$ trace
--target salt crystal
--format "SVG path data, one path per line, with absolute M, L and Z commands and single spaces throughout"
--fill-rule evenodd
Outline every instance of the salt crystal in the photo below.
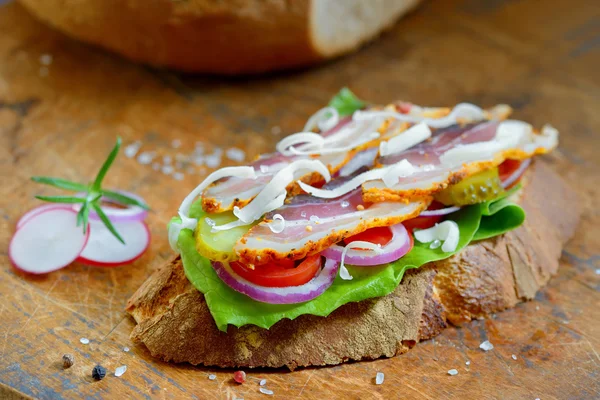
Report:
M 472 363 L 470 361 L 466 361 L 465 365 L 466 364 L 468 366 Z
M 381 385 L 384 381 L 384 373 L 380 372 L 377 372 L 376 375 L 375 381 L 376 385 Z
M 511 356 L 513 360 L 517 360 L 517 356 L 513 354 L 511 355 L 513 356 Z
M 245 157 L 245 152 L 241 149 L 233 147 L 228 149 L 227 149 L 225 155 L 226 153 L 227 158 L 233 161 L 240 162 L 244 161 Z
M 38 73 L 40 77 L 45 77 L 49 75 L 49 70 L 46 66 L 42 66 L 41 68 L 40 66 Z
M 193 160 L 194 164 L 198 166 L 202 166 L 203 165 L 205 161 L 205 157 L 200 155 L 196 156 L 195 156 Z
M 310 218 L 309 218 L 311 222 L 317 222 L 319 221 L 319 217 L 315 215 L 311 215 Z
M 209 380 L 214 380 L 216 379 L 216 375 L 212 374 L 209 374 L 208 377 Z
M 160 163 L 156 162 L 155 161 L 152 165 L 153 170 L 157 171 L 160 170 L 161 166 Z
M 535 400 L 540 400 L 540 398 L 536 398 Z
M 172 160 L 172 157 L 168 155 L 164 155 L 166 156 L 163 156 L 163 163 L 166 164 L 171 164 Z
M 429 248 L 431 249 L 435 249 L 439 248 L 442 244 L 442 242 L 440 240 L 436 239 L 430 244 Z
M 118 377 L 122 376 L 126 371 L 127 370 L 127 366 L 125 365 L 118 367 L 115 370 L 115 376 Z
M 540 309 L 539 306 L 536 306 L 536 311 L 538 311 Z
M 598 269 L 596 269 L 595 272 L 596 275 L 600 275 L 600 268 Z
M 85 338 L 80 338 L 80 341 L 81 343 L 86 345 L 89 344 L 90 340 L 89 342 L 89 339 Z
M 47 66 L 51 64 L 52 64 L 53 58 L 53 56 L 49 54 L 42 54 L 39 59 L 40 63 L 43 65 Z
M 259 390 L 261 393 L 269 395 L 273 395 L 274 392 L 271 390 L 267 389 L 263 387 L 260 387 Z
M 135 141 L 135 142 L 125 147 L 124 152 L 125 156 L 129 158 L 131 158 L 135 157 L 141 146 L 141 142 L 139 141 Z
M 171 174 L 174 170 L 173 166 L 169 165 L 164 165 L 162 168 L 162 172 L 167 175 Z
M 150 164 L 156 155 L 156 153 L 154 152 L 144 152 L 140 154 L 139 154 L 137 158 L 137 160 L 140 164 L 145 165 Z
M 347 201 L 343 201 L 341 202 L 341 206 L 342 208 L 346 208 L 351 204 Z
M 123 350 L 125 352 L 129 352 L 130 350 L 130 348 L 128 347 L 124 347 Z
M 172 147 L 176 149 L 180 147 L 181 145 L 181 140 L 177 139 L 174 139 L 171 144 Z
M 479 347 L 483 350 L 486 351 L 492 350 L 494 348 L 493 344 L 486 340 L 482 343 L 481 343 Z
M 275 126 L 271 128 L 271 133 L 275 135 L 277 135 L 281 133 L 281 128 L 279 126 Z
M 302 211 L 301 213 L 301 217 L 305 218 L 307 215 L 305 211 Z
M 267 381 L 266 379 L 261 379 L 263 380 L 260 380 L 259 384 L 260 386 L 264 386 L 265 385 Z
M 221 163 L 221 156 L 217 154 L 212 154 L 205 157 L 205 164 L 210 168 L 217 168 Z
M 173 178 L 176 180 L 180 181 L 184 179 L 184 174 L 180 172 L 176 172 L 173 174 Z
M 458 370 L 454 369 L 449 369 L 447 373 L 452 376 L 454 376 L 458 374 Z

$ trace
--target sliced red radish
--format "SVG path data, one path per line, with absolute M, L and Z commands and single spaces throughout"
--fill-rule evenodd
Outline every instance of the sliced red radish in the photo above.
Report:
M 114 226 L 124 240 L 126 244 L 119 242 L 102 222 L 90 220 L 90 239 L 77 260 L 78 261 L 88 265 L 107 267 L 114 267 L 132 262 L 141 256 L 147 248 L 150 242 L 150 233 L 146 224 L 142 221 L 134 222 L 129 222 L 113 223 Z
M 69 207 L 64 204 L 58 204 L 54 203 L 52 204 L 46 204 L 28 211 L 19 219 L 16 225 L 17 230 L 21 228 L 24 224 L 26 222 L 31 218 L 39 213 L 47 210 L 60 208 L 63 209 Z
M 70 206 L 54 206 L 31 215 L 21 223 L 20 227 L 12 237 L 9 247 L 9 257 L 12 263 L 17 269 L 34 274 L 44 274 L 67 266 L 77 258 L 85 246 L 90 235 L 89 230 L 84 234 L 81 227 L 76 227 L 76 214 Z

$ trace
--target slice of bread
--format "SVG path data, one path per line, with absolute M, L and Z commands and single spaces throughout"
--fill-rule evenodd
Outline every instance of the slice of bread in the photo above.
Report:
M 363 43 L 372 39 L 388 28 L 402 15 L 416 6 L 420 0 L 222 0 L 188 0 L 184 1 L 162 0 L 149 1 L 139 0 L 20 0 L 35 16 L 77 39 L 103 47 L 136 61 L 192 72 L 205 72 L 221 74 L 256 73 L 308 65 L 355 50 Z
M 560 177 L 545 164 L 539 162 L 528 168 L 518 200 L 528 215 L 523 226 L 504 235 L 471 244 L 460 253 L 445 260 L 428 264 L 407 273 L 395 291 L 384 297 L 344 305 L 325 318 L 308 315 L 301 316 L 294 320 L 282 320 L 267 330 L 255 326 L 229 327 L 227 334 L 218 330 L 201 294 L 190 284 L 184 274 L 180 259 L 176 258 L 159 269 L 141 286 L 128 302 L 127 310 L 138 323 L 131 336 L 134 341 L 146 345 L 152 355 L 163 360 L 226 367 L 290 367 L 338 364 L 348 360 L 372 359 L 404 353 L 418 342 L 438 335 L 449 323 L 459 324 L 515 306 L 519 302 L 532 299 L 539 288 L 545 285 L 558 268 L 562 247 L 574 232 L 581 214 L 577 196 Z

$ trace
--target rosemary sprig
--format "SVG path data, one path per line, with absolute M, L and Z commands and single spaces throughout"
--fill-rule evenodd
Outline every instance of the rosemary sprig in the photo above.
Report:
M 89 222 L 89 215 L 90 209 L 94 210 L 111 233 L 124 245 L 125 242 L 104 212 L 101 207 L 101 198 L 104 197 L 114 200 L 125 205 L 135 205 L 148 210 L 149 206 L 131 197 L 113 191 L 102 189 L 101 185 L 103 180 L 119 152 L 121 145 L 121 138 L 117 137 L 117 142 L 96 176 L 93 182 L 87 185 L 58 178 L 39 176 L 35 176 L 30 179 L 35 182 L 45 184 L 65 190 L 79 192 L 85 192 L 85 196 L 81 195 L 75 196 L 35 196 L 40 200 L 57 203 L 75 204 L 80 203 L 81 207 L 77 215 L 77 226 L 83 225 L 83 231 L 86 232 Z

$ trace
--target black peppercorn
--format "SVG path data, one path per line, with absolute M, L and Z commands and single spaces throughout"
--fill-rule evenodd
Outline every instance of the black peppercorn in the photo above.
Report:
M 74 363 L 74 356 L 70 354 L 64 354 L 62 357 L 63 364 L 63 368 L 66 369 L 71 367 Z
M 106 375 L 106 369 L 103 367 L 99 365 L 97 365 L 93 368 L 92 373 L 92 377 L 97 380 L 102 380 Z

